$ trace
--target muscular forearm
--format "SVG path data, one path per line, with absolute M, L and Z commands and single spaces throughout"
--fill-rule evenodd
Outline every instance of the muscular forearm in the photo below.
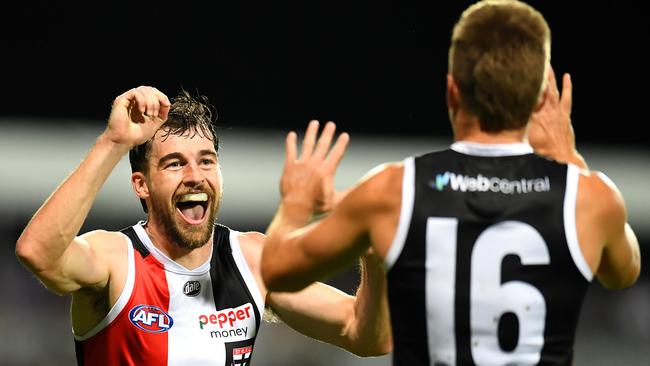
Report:
M 16 253 L 23 263 L 35 272 L 42 271 L 56 264 L 80 230 L 99 191 L 111 172 L 124 154 L 128 152 L 128 147 L 111 142 L 102 135 L 98 139 L 86 157 L 67 179 L 60 185 L 39 209 L 25 229 L 19 239 L 16 246 Z
M 301 289 L 310 283 L 302 281 L 296 276 L 292 275 L 294 265 L 302 261 L 303 253 L 295 248 L 295 238 L 289 238 L 292 232 L 308 224 L 312 213 L 311 209 L 302 205 L 290 202 L 282 202 L 274 218 L 266 232 L 267 236 L 261 264 L 263 278 L 270 290 L 275 291 L 295 291 Z M 293 253 L 290 256 L 284 255 L 278 257 L 277 253 Z
M 391 348 L 390 329 L 388 325 L 387 308 L 380 302 L 382 297 L 382 288 L 377 289 L 372 286 L 384 284 L 373 278 L 366 278 L 367 283 L 360 286 L 362 294 L 358 294 L 356 299 L 333 287 L 319 282 L 313 284 L 300 291 L 292 293 L 270 293 L 268 299 L 269 304 L 283 321 L 292 328 L 303 334 L 315 339 L 335 345 L 359 356 L 376 356 L 386 354 Z M 364 290 L 370 290 L 367 294 Z M 367 273 L 363 268 L 362 272 Z
M 392 351 L 392 336 L 387 295 L 385 274 L 379 260 L 372 255 L 365 255 L 361 261 L 361 278 L 359 287 L 357 291 L 355 305 L 355 320 L 349 333 L 358 355 L 371 356 L 385 354 Z

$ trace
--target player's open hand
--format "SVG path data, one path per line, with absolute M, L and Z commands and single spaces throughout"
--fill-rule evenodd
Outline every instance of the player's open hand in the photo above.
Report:
M 308 125 L 302 145 L 300 154 L 298 154 L 297 137 L 296 132 L 290 132 L 286 139 L 286 149 L 285 164 L 281 181 L 281 193 L 285 202 L 297 203 L 316 213 L 327 212 L 332 208 L 335 202 L 334 177 L 338 166 L 344 155 L 349 141 L 348 133 L 342 133 L 337 139 L 334 145 L 332 146 L 336 129 L 335 123 L 331 122 L 326 123 L 321 134 L 318 138 L 319 121 L 312 120 Z
M 562 92 L 560 93 L 553 69 L 549 66 L 549 72 L 547 86 L 543 96 L 543 101 L 539 109 L 534 112 L 530 120 L 528 134 L 530 144 L 538 154 L 563 162 L 572 162 L 575 154 L 575 136 L 571 121 L 572 97 L 572 83 L 569 74 L 564 74 L 562 82 Z
M 171 104 L 167 96 L 154 87 L 143 86 L 128 90 L 114 100 L 105 135 L 113 142 L 131 147 L 141 144 L 149 140 L 166 120 Z

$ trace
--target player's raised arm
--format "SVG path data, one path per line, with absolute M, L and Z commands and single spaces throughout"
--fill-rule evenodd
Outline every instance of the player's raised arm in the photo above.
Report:
M 102 240 L 106 235 L 100 232 L 88 234 L 82 238 L 77 236 L 100 189 L 120 159 L 134 146 L 150 139 L 156 131 L 166 120 L 170 105 L 168 98 L 155 88 L 142 86 L 127 91 L 115 99 L 106 129 L 99 137 L 85 158 L 52 194 L 33 216 L 18 240 L 16 246 L 16 254 L 20 261 L 42 281 L 51 290 L 58 293 L 70 293 L 87 286 L 104 287 L 109 275 L 105 260 L 95 250 L 92 240 Z
M 262 272 L 265 281 L 293 272 L 291 268 L 307 266 L 314 258 L 308 249 L 294 241 L 288 240 L 309 223 L 313 215 L 329 211 L 333 205 L 335 199 L 333 181 L 337 166 L 342 158 L 348 143 L 349 137 L 346 133 L 342 134 L 331 148 L 336 128 L 334 123 L 328 122 L 317 140 L 319 125 L 317 121 L 311 121 L 307 128 L 299 155 L 297 145 L 295 132 L 287 134 L 285 163 L 280 185 L 282 199 L 276 214 L 267 231 L 268 235 L 262 257 Z M 287 283 L 291 282 L 296 285 L 292 290 L 299 290 L 318 278 L 300 279 L 287 278 Z M 292 259 L 288 258 L 283 253 L 296 250 Z M 271 281 L 271 289 L 277 282 Z
M 571 119 L 573 85 L 569 73 L 564 74 L 562 80 L 562 91 L 559 90 L 553 68 L 548 64 L 548 76 L 545 89 L 542 94 L 540 104 L 531 116 L 528 129 L 529 142 L 538 154 L 566 163 L 572 163 L 584 169 L 588 168 L 587 163 L 576 148 L 574 131 Z

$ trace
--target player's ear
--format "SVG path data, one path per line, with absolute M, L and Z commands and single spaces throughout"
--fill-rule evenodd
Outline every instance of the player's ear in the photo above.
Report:
M 447 85 L 446 92 L 447 106 L 448 110 L 457 110 L 460 103 L 460 95 L 458 86 L 455 81 L 454 76 L 448 73 L 447 76 Z
M 540 94 L 536 105 L 533 111 L 533 113 L 538 112 L 544 105 L 549 97 L 549 95 L 548 84 Z
M 150 195 L 145 175 L 141 172 L 133 172 L 131 177 L 131 181 L 133 189 L 136 194 L 140 199 L 144 199 L 149 198 Z

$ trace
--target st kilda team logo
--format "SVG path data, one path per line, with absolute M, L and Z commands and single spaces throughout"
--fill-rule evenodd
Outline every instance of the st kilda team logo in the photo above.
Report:
M 201 285 L 199 281 L 188 281 L 184 284 L 183 289 L 183 294 L 189 297 L 194 297 L 198 295 L 201 291 Z
M 249 366 L 253 350 L 254 339 L 249 339 L 237 342 L 231 342 L 225 343 L 226 353 L 226 366 Z

